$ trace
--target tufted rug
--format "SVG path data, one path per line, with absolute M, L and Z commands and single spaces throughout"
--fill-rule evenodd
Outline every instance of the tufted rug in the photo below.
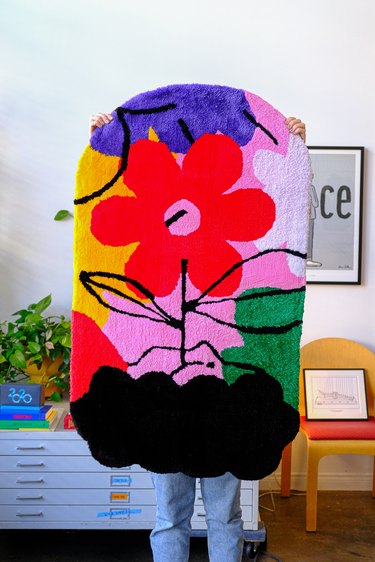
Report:
M 305 291 L 305 267 L 311 170 L 308 151 L 301 139 L 289 133 L 284 116 L 253 93 L 228 87 L 195 84 L 169 86 L 135 96 L 112 112 L 113 121 L 95 131 L 80 160 L 77 173 L 75 224 L 75 264 L 73 314 L 73 342 L 71 384 L 71 410 L 77 430 L 88 442 L 93 456 L 104 465 L 116 467 L 138 464 L 157 473 L 180 472 L 193 476 L 217 476 L 229 471 L 241 479 L 260 479 L 276 469 L 284 446 L 294 438 L 299 429 L 298 400 L 299 352 Z

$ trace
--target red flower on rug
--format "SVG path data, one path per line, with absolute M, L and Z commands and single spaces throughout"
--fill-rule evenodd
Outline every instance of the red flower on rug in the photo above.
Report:
M 190 280 L 200 291 L 205 291 L 228 270 L 243 258 L 227 241 L 251 241 L 262 237 L 271 227 L 275 218 L 275 206 L 273 200 L 262 190 L 257 188 L 241 189 L 226 193 L 242 175 L 242 152 L 234 140 L 224 135 L 204 134 L 194 143 L 185 156 L 181 168 L 165 143 L 146 140 L 139 140 L 131 146 L 127 168 L 123 175 L 124 183 L 134 192 L 135 197 L 113 196 L 99 203 L 93 210 L 91 226 L 92 233 L 103 245 L 124 246 L 135 242 L 139 244 L 125 267 L 125 275 L 136 280 L 158 297 L 169 295 L 175 288 L 181 273 L 181 259 L 188 260 L 187 274 Z M 212 296 L 231 295 L 240 284 L 243 267 L 239 267 L 208 293 Z

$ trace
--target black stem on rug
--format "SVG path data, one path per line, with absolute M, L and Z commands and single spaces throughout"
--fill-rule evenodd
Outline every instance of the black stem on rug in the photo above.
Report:
M 168 111 L 177 107 L 177 104 L 173 103 L 169 103 L 162 106 L 150 108 L 141 108 L 137 109 L 127 108 L 121 108 L 125 114 L 126 113 L 136 115 L 156 114 Z
M 185 209 L 181 209 L 168 219 L 165 221 L 165 225 L 169 228 L 170 225 L 177 221 L 183 216 L 187 214 L 187 212 Z
M 121 164 L 118 170 L 111 180 L 108 182 L 98 190 L 88 195 L 74 200 L 74 205 L 84 204 L 91 200 L 99 197 L 114 185 L 122 175 L 125 170 L 126 170 L 128 162 L 128 158 L 130 147 L 130 129 L 128 124 L 124 117 L 123 108 L 120 107 L 116 109 L 117 116 L 120 122 L 123 130 L 124 136 L 122 147 Z
M 277 139 L 273 136 L 271 132 L 262 125 L 261 123 L 257 122 L 255 118 L 245 109 L 244 108 L 243 113 L 248 120 L 256 127 L 260 129 L 272 140 L 275 145 L 279 144 Z
M 112 179 L 99 189 L 90 194 L 74 200 L 75 205 L 85 204 L 89 201 L 99 197 L 115 184 L 127 168 L 129 152 L 131 143 L 131 135 L 130 128 L 124 116 L 126 114 L 139 115 L 161 113 L 176 108 L 176 103 L 170 103 L 163 106 L 152 108 L 138 109 L 134 109 L 119 107 L 115 110 L 123 130 L 124 135 L 121 154 L 121 164 L 119 169 L 113 177 Z
M 181 345 L 180 352 L 181 366 L 186 366 L 186 331 L 185 320 L 187 311 L 186 300 L 186 289 L 187 273 L 188 259 L 182 259 L 181 262 L 182 284 L 181 295 Z
M 185 121 L 181 118 L 179 120 L 178 118 L 178 123 L 185 137 L 189 142 L 192 145 L 195 141 L 195 140 Z
M 269 249 L 262 251 L 257 254 L 244 259 L 236 263 L 231 267 L 218 279 L 209 286 L 198 298 L 193 301 L 194 305 L 201 300 L 216 287 L 220 284 L 235 271 L 241 267 L 244 264 L 265 255 L 272 253 L 285 253 L 302 259 L 306 259 L 306 254 L 298 251 L 289 249 L 278 248 L 276 249 Z M 191 304 L 187 303 L 189 306 L 193 306 Z

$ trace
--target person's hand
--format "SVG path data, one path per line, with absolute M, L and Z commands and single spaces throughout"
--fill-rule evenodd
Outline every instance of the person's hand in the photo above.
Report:
M 300 136 L 302 140 L 306 143 L 306 126 L 301 120 L 294 117 L 288 117 L 285 121 L 285 123 L 290 131 L 292 133 Z
M 97 128 L 109 123 L 113 120 L 112 114 L 99 112 L 95 114 L 91 115 L 89 122 L 89 132 L 90 138 L 94 132 Z

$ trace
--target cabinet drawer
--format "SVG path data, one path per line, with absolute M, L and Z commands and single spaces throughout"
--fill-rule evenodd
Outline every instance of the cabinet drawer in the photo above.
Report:
M 88 473 L 82 472 L 41 472 L 39 468 L 39 471 L 29 472 L 0 472 L 0 498 L 2 493 L 1 488 L 50 488 L 54 489 L 59 488 L 65 489 L 74 488 L 90 489 L 103 488 L 112 488 L 115 492 L 117 489 L 128 488 L 154 489 L 149 472 L 131 472 L 125 471 Z
M 258 493 L 259 485 L 259 481 L 255 481 L 243 480 L 241 482 L 241 489 L 246 489 L 253 490 L 253 492 L 257 494 Z M 200 480 L 198 477 L 197 482 L 197 488 L 199 491 L 200 487 Z
M 105 523 L 111 520 L 133 521 L 155 521 L 155 507 L 151 506 L 116 506 L 103 504 L 89 506 L 83 505 L 71 506 L 67 505 L 53 506 L 44 505 L 16 506 L 11 505 L 5 506 L 0 506 L 0 521 L 35 522 L 41 523 L 46 521 L 71 522 L 88 522 Z
M 132 467 L 125 467 L 121 469 L 113 469 L 102 465 L 90 456 L 54 456 L 46 454 L 38 455 L 12 456 L 10 455 L 1 457 L 0 471 L 20 471 L 24 470 L 29 471 L 54 471 L 85 472 L 108 472 L 113 473 L 125 470 L 128 472 L 141 471 L 145 470 L 135 465 Z
M 4 489 L 0 490 L 0 505 L 15 505 L 19 506 L 38 505 L 100 505 L 109 504 L 113 507 L 120 505 L 134 504 L 143 505 L 155 505 L 156 499 L 154 490 L 130 489 L 123 488 L 113 489 L 53 489 L 28 488 L 24 489 Z
M 37 439 L 14 439 L 0 440 L 0 455 L 11 455 L 15 456 L 26 455 L 85 455 L 91 456 L 87 443 L 81 439 L 53 439 L 55 440 L 41 438 Z

